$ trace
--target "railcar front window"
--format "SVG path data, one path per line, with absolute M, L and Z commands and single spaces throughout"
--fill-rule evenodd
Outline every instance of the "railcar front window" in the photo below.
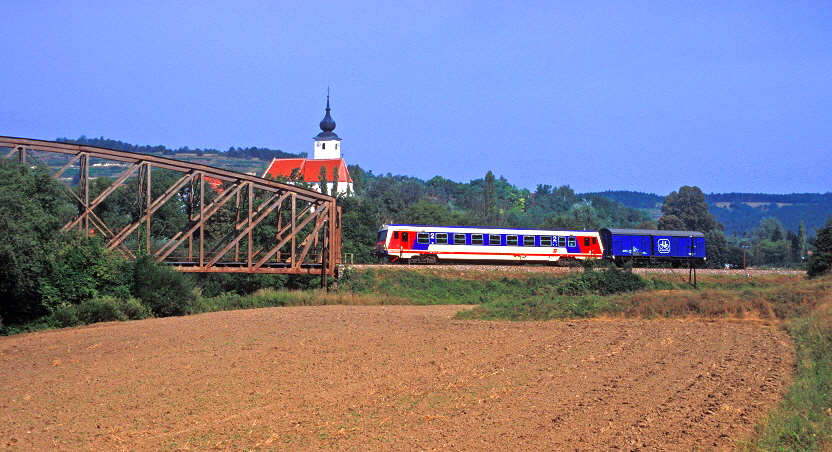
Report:
M 535 236 L 524 236 L 523 243 L 524 246 L 535 246 Z
M 387 241 L 386 240 L 388 230 L 383 230 L 378 232 L 377 242 Z
M 436 243 L 439 244 L 448 244 L 448 234 L 446 233 L 437 233 L 436 236 Z
M 466 236 L 465 234 L 457 233 L 458 234 L 454 234 L 453 238 L 454 244 L 460 244 L 464 245 L 466 242 Z
M 552 243 L 552 237 L 550 236 L 541 236 L 540 239 L 540 246 L 545 247 L 551 247 Z
M 417 243 L 420 244 L 428 244 L 429 242 L 429 234 L 425 232 L 419 232 L 421 233 L 417 233 Z
M 472 245 L 483 245 L 483 235 L 481 234 L 472 234 L 471 237 L 471 241 Z
M 496 246 L 502 245 L 501 244 L 501 236 L 497 234 L 493 234 L 489 235 L 489 245 Z

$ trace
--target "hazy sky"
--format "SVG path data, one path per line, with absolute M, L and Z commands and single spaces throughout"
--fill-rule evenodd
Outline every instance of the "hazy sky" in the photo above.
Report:
M 140 145 L 201 148 L 259 147 L 311 153 L 330 86 L 332 114 L 347 162 L 380 173 L 404 174 L 426 179 L 437 175 L 460 182 L 483 177 L 489 169 L 518 186 L 533 189 L 539 183 L 570 186 L 577 191 L 632 190 L 666 194 L 684 185 L 696 185 L 706 192 L 832 192 L 832 1 L 784 1 L 446 1 L 404 2 L 308 1 L 79 1 L 0 0 L 4 18 L 0 48 L 0 135 L 52 140 L 58 137 L 102 136 Z

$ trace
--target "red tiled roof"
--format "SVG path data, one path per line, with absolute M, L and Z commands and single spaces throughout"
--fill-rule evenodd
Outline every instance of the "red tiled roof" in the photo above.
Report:
M 353 182 L 350 176 L 344 159 L 316 159 L 290 158 L 288 159 L 274 159 L 266 170 L 263 175 L 264 179 L 267 175 L 277 178 L 279 176 L 290 177 L 293 169 L 298 168 L 305 181 L 308 182 L 319 183 L 319 174 L 322 166 L 326 166 L 326 176 L 329 183 L 333 183 L 333 168 L 338 168 L 338 178 L 339 182 L 351 183 Z

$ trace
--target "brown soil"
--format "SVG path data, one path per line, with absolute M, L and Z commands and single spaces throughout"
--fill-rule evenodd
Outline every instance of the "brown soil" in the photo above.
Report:
M 754 429 L 792 380 L 793 351 L 787 335 L 775 328 L 745 323 L 690 321 L 585 321 L 521 323 L 452 320 L 459 306 L 332 307 L 262 309 L 99 325 L 0 338 L 0 447 L 24 450 L 176 450 L 193 449 L 318 450 L 731 450 Z

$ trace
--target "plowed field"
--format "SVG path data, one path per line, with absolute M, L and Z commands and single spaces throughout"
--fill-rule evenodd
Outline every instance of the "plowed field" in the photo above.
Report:
M 408 307 L 404 306 L 362 307 L 335 306 L 252 310 L 99 325 L 0 338 L 0 447 L 24 450 L 151 450 L 217 449 L 246 450 L 729 450 L 750 433 L 792 380 L 793 352 L 788 337 L 774 327 L 734 322 L 617 320 L 521 323 L 452 320 L 458 306 Z

